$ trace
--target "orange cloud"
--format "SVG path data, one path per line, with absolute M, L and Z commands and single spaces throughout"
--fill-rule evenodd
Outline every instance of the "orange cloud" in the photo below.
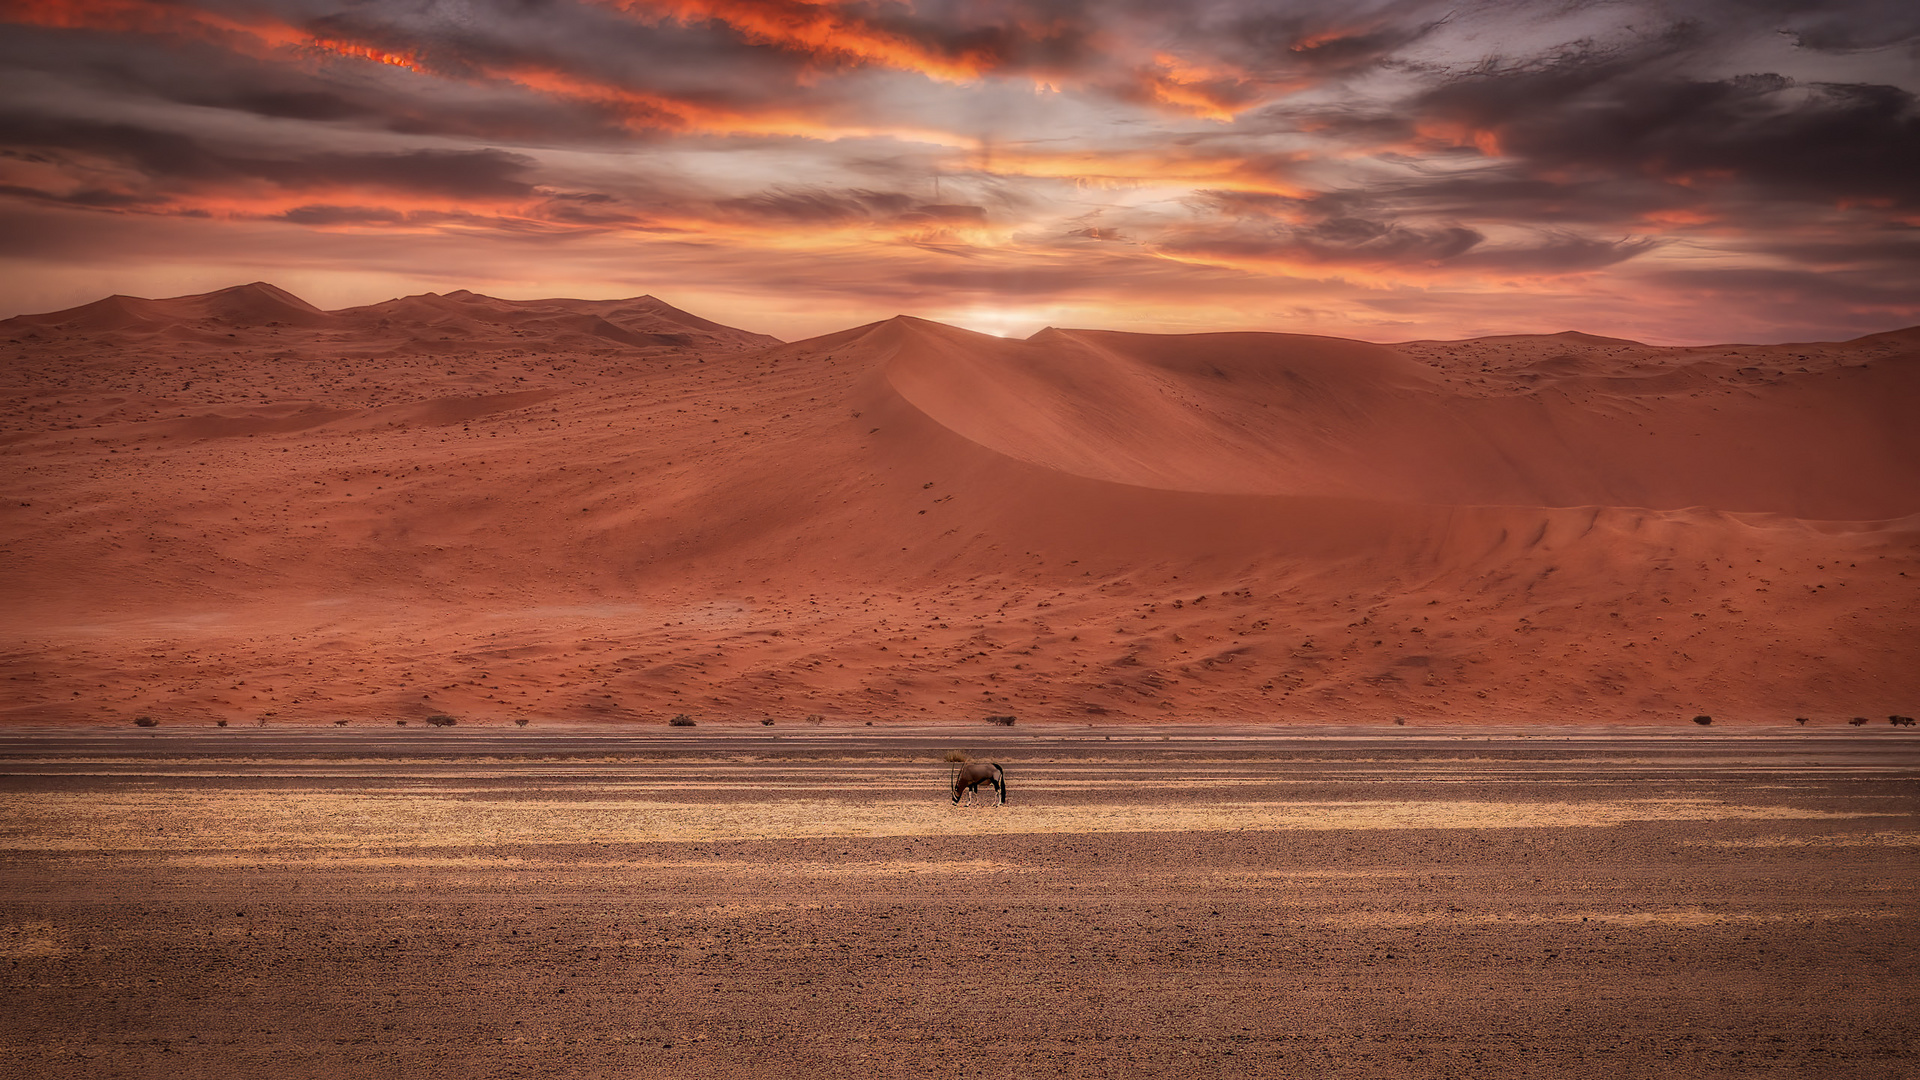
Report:
M 415 52 L 396 53 L 362 42 L 317 36 L 299 27 L 271 19 L 240 20 L 212 11 L 184 5 L 165 5 L 137 0 L 14 0 L 0 10 L 0 18 L 12 23 L 62 29 L 80 29 L 187 37 L 210 41 L 246 55 L 260 56 L 291 48 L 367 60 L 423 72 L 423 63 Z
M 390 52 L 357 42 L 316 37 L 309 40 L 309 44 L 313 47 L 332 54 L 370 60 L 420 73 L 426 72 L 425 62 L 419 54 L 411 51 L 400 53 Z
M 1697 209 L 1674 208 L 1646 212 L 1640 215 L 1638 220 L 1648 225 L 1663 227 L 1682 227 L 1715 224 L 1721 220 L 1718 215 Z
M 1256 104 L 1276 88 L 1270 85 L 1257 87 L 1244 73 L 1235 70 L 1207 68 L 1163 51 L 1155 55 L 1152 67 L 1140 73 L 1145 93 L 1155 101 L 1204 118 L 1226 122 Z
M 664 130 L 705 135 L 768 135 L 824 139 L 889 137 L 952 147 L 973 147 L 978 140 L 929 128 L 839 124 L 798 107 L 732 108 L 645 91 L 581 76 L 554 68 L 523 65 L 486 70 L 484 76 L 551 96 L 601 105 L 614 111 L 628 126 L 643 130 Z
M 322 43 L 309 32 L 280 21 L 264 19 L 243 20 L 197 7 L 126 0 L 14 0 L 0 11 L 0 18 L 13 23 L 64 29 L 81 29 L 187 37 L 211 41 L 241 52 L 258 55 L 264 50 L 292 47 L 313 47 Z
M 976 80 L 999 65 L 1001 58 L 993 47 L 978 45 L 944 48 L 879 25 L 862 16 L 839 8 L 832 0 L 604 0 L 612 6 L 650 21 L 673 20 L 684 25 L 707 20 L 724 24 L 745 41 L 826 59 L 868 63 L 896 70 L 916 72 L 941 82 L 962 83 Z
M 973 168 L 992 175 L 1068 179 L 1087 186 L 1118 188 L 1148 186 L 1203 187 L 1208 189 L 1305 198 L 1316 193 L 1273 175 L 1277 168 L 1290 162 L 1267 156 L 1183 157 L 1164 148 L 1131 150 L 1091 149 L 1080 151 L 1046 151 L 1022 147 L 982 148 L 968 164 Z
M 547 96 L 610 108 L 629 128 L 709 135 L 786 136 L 823 139 L 890 137 L 958 148 L 974 148 L 976 139 L 930 128 L 890 125 L 839 124 L 799 107 L 774 104 L 729 107 L 591 78 L 553 66 L 518 64 L 475 68 L 438 64 L 426 50 L 395 49 L 386 44 L 337 36 L 320 36 L 291 25 L 269 21 L 241 22 L 201 9 L 124 0 L 24 0 L 7 8 L 4 17 L 18 23 L 55 27 L 187 36 L 216 42 L 233 51 L 260 57 L 291 51 L 374 62 L 441 78 L 509 84 Z M 795 26 L 791 39 L 800 42 L 828 32 L 845 21 L 823 16 L 813 24 Z M 836 41 L 835 48 L 858 46 L 878 59 L 880 36 Z M 700 3 L 672 4 L 687 18 L 697 17 Z M 951 74 L 973 67 L 938 68 Z M 885 54 L 912 59 L 907 51 Z M 785 7 L 812 8 L 818 5 L 800 3 Z M 775 4 L 761 15 L 771 20 Z M 923 66 L 930 74 L 939 66 Z
M 97 29 L 151 33 L 164 33 L 196 28 L 246 29 L 244 24 L 192 7 L 156 4 L 139 0 L 10 0 L 0 12 L 6 22 L 66 29 Z
M 1420 120 L 1414 126 L 1415 134 L 1429 145 L 1464 148 L 1470 145 L 1486 157 L 1502 157 L 1503 153 L 1499 131 L 1490 128 L 1478 127 L 1462 122 L 1429 117 Z M 1426 147 L 1408 147 L 1416 151 Z

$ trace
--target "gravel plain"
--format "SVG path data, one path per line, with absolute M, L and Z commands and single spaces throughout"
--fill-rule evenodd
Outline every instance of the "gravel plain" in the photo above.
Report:
M 32 1077 L 1028 1077 L 1912 1077 L 1920 1050 L 1920 737 L 1897 731 L 1446 730 L 1111 728 L 614 731 L 581 729 L 14 730 L 0 735 L 0 1046 L 9 1074 Z M 947 801 L 948 750 L 1004 764 L 1009 803 Z

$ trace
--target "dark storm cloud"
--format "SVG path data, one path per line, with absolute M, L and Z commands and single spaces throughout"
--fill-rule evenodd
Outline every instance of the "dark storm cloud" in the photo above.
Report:
M 1781 75 L 1764 73 L 1714 80 L 1695 80 L 1671 73 L 1665 48 L 1630 57 L 1576 53 L 1539 64 L 1478 72 L 1444 83 L 1406 104 L 1426 127 L 1488 137 L 1499 155 L 1541 173 L 1585 170 L 1608 175 L 1644 175 L 1684 184 L 1732 181 L 1769 197 L 1832 202 L 1841 199 L 1892 199 L 1903 205 L 1920 205 L 1920 111 L 1914 93 L 1895 86 L 1825 82 L 1803 85 Z
M 363 186 L 460 198 L 522 198 L 534 193 L 534 186 L 524 178 L 534 162 L 525 156 L 494 150 L 455 151 L 423 150 L 398 153 L 315 153 L 289 161 L 259 160 L 243 161 L 265 178 L 290 188 L 336 184 L 358 187 Z
M 1362 71 L 1385 63 L 1450 20 L 1451 11 L 1423 1 L 1412 3 L 1393 3 L 1372 12 L 1349 4 L 1296 4 L 1275 11 L 1264 5 L 1251 5 L 1228 16 L 1219 36 L 1223 51 L 1255 70 L 1304 72 L 1324 76 Z
M 1876 231 L 1851 233 L 1844 240 L 1831 238 L 1812 240 L 1794 238 L 1762 240 L 1758 248 L 1770 254 L 1812 268 L 1861 268 L 1906 266 L 1920 279 L 1920 225 L 1895 224 Z
M 414 135 L 607 144 L 634 140 L 630 111 L 610 102 L 531 95 L 512 85 L 479 78 L 471 82 L 423 80 L 358 56 L 337 56 L 317 46 L 267 52 L 235 50 L 210 40 L 178 40 L 156 49 L 152 41 L 128 34 L 95 34 L 27 27 L 0 34 L 0 69 L 10 69 L 17 77 L 38 76 L 43 101 L 60 103 L 62 113 L 100 102 L 128 101 L 166 103 L 268 118 L 322 123 Z
M 64 119 L 0 112 L 0 145 L 18 156 L 25 150 L 49 164 L 69 166 L 73 172 L 97 171 L 100 161 L 126 168 L 145 180 L 155 193 L 195 189 L 218 190 L 221 185 L 260 180 L 284 189 L 295 190 L 340 186 L 365 187 L 443 197 L 487 199 L 524 198 L 536 190 L 524 177 L 533 162 L 525 156 L 496 150 L 423 150 L 361 153 L 317 151 L 276 156 L 245 153 L 192 135 L 123 123 Z M 139 192 L 127 191 L 126 196 L 138 199 Z
M 0 185 L 0 196 L 8 196 L 40 202 L 51 202 L 76 207 L 98 209 L 136 209 L 152 206 L 156 200 L 126 192 L 94 188 L 83 188 L 62 192 L 55 192 L 19 185 Z
M 297 224 L 317 226 L 389 224 L 400 224 L 407 216 L 396 210 L 373 207 L 319 205 L 308 205 L 291 209 L 277 217 L 282 220 Z
M 1422 227 L 1343 216 L 1301 227 L 1279 226 L 1203 229 L 1167 239 L 1158 245 L 1164 251 L 1228 260 L 1265 259 L 1334 265 L 1369 266 L 1411 263 L 1422 264 L 1446 261 L 1467 253 L 1486 238 L 1480 232 L 1458 225 Z
M 1448 218 L 1470 218 L 1484 223 L 1507 222 L 1546 228 L 1608 227 L 1629 224 L 1651 215 L 1697 209 L 1712 202 L 1708 193 L 1633 175 L 1551 180 L 1524 174 L 1524 167 L 1497 164 L 1468 174 L 1374 184 L 1365 192 L 1332 193 L 1314 203 L 1315 207 L 1357 203 L 1378 212 L 1384 208 Z
M 1920 9 L 1907 0 L 1862 0 L 1841 4 L 1823 3 L 1818 0 L 1799 0 L 1781 5 L 1779 32 L 1791 38 L 1799 47 L 1826 53 L 1849 53 L 1904 45 L 1910 48 L 1920 44 Z
M 1352 216 L 1335 216 L 1303 226 L 1264 221 L 1244 221 L 1235 226 L 1197 229 L 1164 239 L 1157 247 L 1169 253 L 1232 263 L 1271 261 L 1319 266 L 1370 269 L 1399 267 L 1481 271 L 1495 274 L 1558 275 L 1587 272 L 1625 262 L 1660 245 L 1652 238 L 1596 239 L 1568 232 L 1545 232 L 1519 242 L 1491 243 L 1483 232 L 1458 224 L 1417 225 Z
M 1546 234 L 1530 242 L 1507 245 L 1481 247 L 1448 261 L 1447 265 L 1455 269 L 1488 271 L 1495 274 L 1556 275 L 1583 273 L 1614 266 L 1661 246 L 1662 241 L 1649 237 L 1628 237 L 1612 240 L 1597 239 L 1575 234 Z
M 407 3 L 357 6 L 301 21 L 301 27 L 323 42 L 362 47 L 449 78 L 482 81 L 521 71 L 556 71 L 614 86 L 720 101 L 793 85 L 803 66 L 796 58 L 768 54 L 710 26 L 627 18 L 611 5 L 560 2 L 533 4 L 476 0 L 453 10 L 444 5 Z
M 1733 295 L 1756 304 L 1825 304 L 1853 310 L 1911 311 L 1920 274 L 1891 279 L 1882 274 L 1867 271 L 1845 272 L 1759 268 L 1725 268 L 1717 269 L 1676 269 L 1655 271 L 1641 275 L 1643 279 L 1684 294 L 1711 295 L 1724 299 Z

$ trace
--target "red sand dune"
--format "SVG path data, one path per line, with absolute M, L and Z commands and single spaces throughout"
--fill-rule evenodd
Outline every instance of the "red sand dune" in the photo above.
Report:
M 717 325 L 653 300 L 510 302 L 458 291 L 324 313 L 269 285 L 166 300 L 123 298 L 0 323 L 6 380 L 0 520 L 0 719 L 13 723 L 122 722 L 149 713 L 165 723 L 391 723 L 445 710 L 470 723 L 661 719 L 684 710 L 705 723 L 975 721 L 992 712 L 1037 722 L 1625 723 L 1839 721 L 1917 711 L 1920 689 L 1920 329 L 1838 343 L 1677 349 L 1578 334 L 1391 345 L 1279 334 L 1145 335 L 1056 329 L 1009 341 L 905 317 L 789 345 Z

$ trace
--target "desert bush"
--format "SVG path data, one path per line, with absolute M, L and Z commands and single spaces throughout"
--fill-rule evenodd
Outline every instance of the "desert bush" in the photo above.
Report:
M 965 763 L 972 760 L 969 754 L 956 749 L 947 751 L 943 758 L 944 761 L 952 763 Z
M 456 718 L 445 714 L 435 714 L 427 717 L 425 722 L 431 726 L 438 727 L 448 727 L 455 726 L 457 722 Z
M 217 720 L 215 725 L 219 728 L 224 728 L 228 726 L 228 721 L 224 720 Z
M 349 725 L 349 720 L 345 719 L 337 719 L 333 722 L 334 726 L 339 726 L 343 727 Z
M 825 719 L 823 715 L 815 713 L 816 714 L 808 714 L 804 719 L 807 724 L 817 726 L 823 724 Z
M 1393 716 L 1393 723 L 1397 726 L 1406 726 L 1408 722 L 1404 716 Z
M 1809 722 L 1807 718 L 1802 717 L 1800 718 L 1796 718 L 1796 723 L 1803 726 Z
M 1915 726 L 1916 722 L 1914 718 L 1900 715 L 1889 715 L 1889 723 L 1894 726 Z
M 408 722 L 404 719 L 396 720 L 396 725 L 402 727 L 406 727 Z
M 668 722 L 669 726 L 684 727 L 688 727 L 697 726 L 697 722 L 687 714 L 683 713 L 674 715 Z
M 986 723 L 1002 726 L 1014 726 L 1016 722 L 1016 717 L 1010 715 L 986 716 Z
M 141 716 L 134 719 L 134 724 L 139 727 L 148 728 L 158 726 L 158 721 L 149 716 Z
M 1706 726 L 1712 724 L 1712 718 L 1707 715 L 1698 715 L 1693 718 L 1693 722 L 1699 725 Z
M 774 726 L 775 720 L 770 717 L 763 718 L 761 722 L 763 726 Z
M 516 718 L 515 722 L 516 726 L 523 728 L 529 724 L 529 718 L 522 717 Z
M 1864 717 L 1854 717 L 1848 723 L 1853 726 L 1862 726 L 1868 723 L 1868 719 Z

